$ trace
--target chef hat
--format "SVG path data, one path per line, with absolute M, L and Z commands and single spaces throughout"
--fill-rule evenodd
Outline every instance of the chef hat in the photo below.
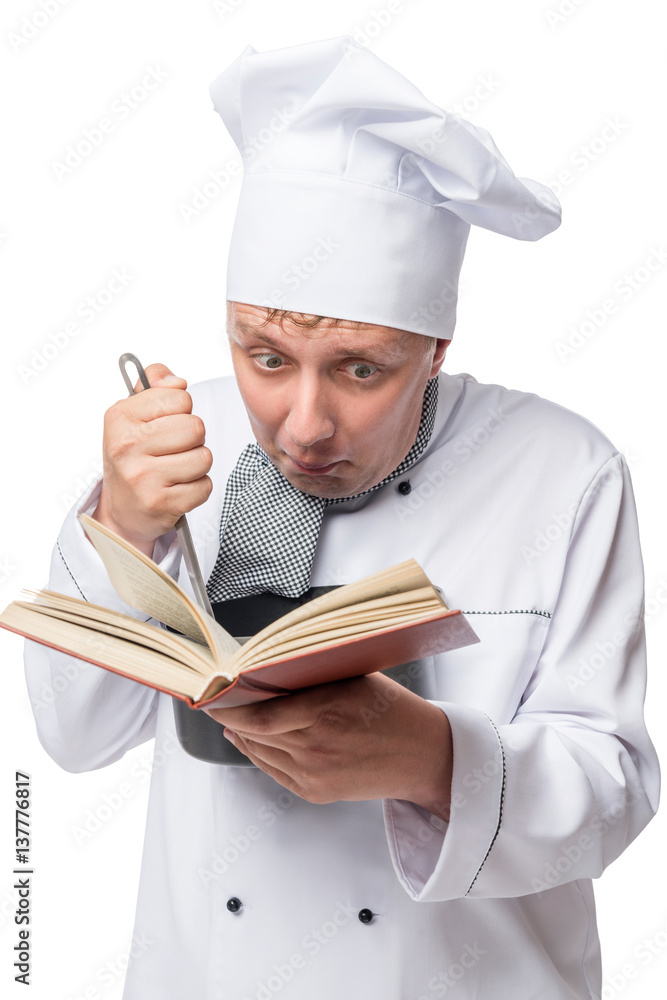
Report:
M 560 205 L 549 187 L 514 175 L 487 132 L 431 103 L 407 79 L 348 35 L 258 53 L 250 44 L 209 86 L 213 104 L 243 156 L 244 172 L 228 258 L 227 299 L 240 302 L 393 327 L 440 338 L 450 338 L 454 327 L 459 272 L 471 224 L 522 240 L 538 240 L 560 224 Z

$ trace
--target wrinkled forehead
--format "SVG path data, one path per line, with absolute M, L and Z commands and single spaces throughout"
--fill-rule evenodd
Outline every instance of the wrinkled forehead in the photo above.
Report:
M 332 349 L 344 349 L 351 355 L 375 349 L 398 356 L 417 351 L 421 353 L 434 340 L 415 333 L 390 327 L 342 318 L 301 313 L 227 300 L 227 333 L 241 339 L 256 337 L 264 342 L 278 346 L 287 340 L 291 342 L 300 339 L 325 341 Z

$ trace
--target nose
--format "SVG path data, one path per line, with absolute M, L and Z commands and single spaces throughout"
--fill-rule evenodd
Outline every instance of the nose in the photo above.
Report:
M 332 437 L 335 431 L 335 422 L 328 394 L 315 378 L 302 377 L 293 388 L 290 404 L 289 414 L 285 422 L 285 429 L 293 443 L 299 447 L 305 449 Z

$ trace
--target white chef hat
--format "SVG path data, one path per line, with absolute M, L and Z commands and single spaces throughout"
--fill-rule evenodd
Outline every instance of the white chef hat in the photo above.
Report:
M 459 272 L 471 224 L 522 240 L 538 240 L 560 224 L 560 205 L 550 188 L 514 175 L 487 132 L 431 103 L 407 79 L 348 35 L 258 53 L 250 44 L 212 83 L 209 90 L 215 107 L 243 156 L 244 172 L 228 258 L 227 298 L 233 301 L 389 326 L 440 338 L 450 338 L 454 327 Z

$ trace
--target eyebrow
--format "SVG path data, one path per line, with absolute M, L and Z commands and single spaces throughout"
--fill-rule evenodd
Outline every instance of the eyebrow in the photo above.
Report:
M 330 353 L 348 357 L 365 357 L 378 353 L 388 353 L 390 361 L 401 357 L 401 352 L 397 351 L 382 343 L 374 342 L 359 346 L 339 345 L 336 350 Z M 280 351 L 285 350 L 285 345 L 274 339 L 269 335 L 239 320 L 232 329 L 236 328 L 241 332 L 258 339 Z

